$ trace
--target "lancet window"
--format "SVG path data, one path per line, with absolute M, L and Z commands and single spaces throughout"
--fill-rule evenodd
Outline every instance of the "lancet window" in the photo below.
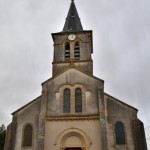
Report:
M 64 92 L 64 100 L 63 104 L 64 102 L 63 107 L 63 112 L 65 113 L 69 113 L 70 111 L 70 90 L 69 89 L 65 89 Z
M 82 92 L 80 88 L 77 88 L 75 91 L 75 112 L 82 112 Z

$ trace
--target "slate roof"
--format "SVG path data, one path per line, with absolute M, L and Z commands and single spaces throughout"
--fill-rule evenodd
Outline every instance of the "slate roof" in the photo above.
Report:
M 79 16 L 75 5 L 74 0 L 72 0 L 68 14 L 66 20 L 64 27 L 62 32 L 70 32 L 70 31 L 74 32 L 78 31 L 82 31 L 83 29 Z

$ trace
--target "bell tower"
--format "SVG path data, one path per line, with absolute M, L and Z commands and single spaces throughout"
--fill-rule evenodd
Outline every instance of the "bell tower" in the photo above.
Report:
M 71 67 L 74 67 L 82 71 L 92 75 L 93 73 L 93 63 L 92 56 L 91 56 L 93 52 L 92 32 L 91 30 L 84 30 L 81 23 L 77 10 L 75 5 L 74 0 L 72 0 L 68 14 L 63 28 L 63 31 L 56 33 L 52 33 L 52 35 L 54 43 L 54 49 L 53 68 L 53 76 L 59 74 L 65 70 Z

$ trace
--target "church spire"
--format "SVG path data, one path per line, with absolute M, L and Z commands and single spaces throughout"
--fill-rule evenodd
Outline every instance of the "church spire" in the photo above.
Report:
M 71 0 L 71 4 L 70 7 L 66 20 L 63 30 L 63 32 L 67 32 L 71 31 L 75 32 L 73 31 L 82 31 L 83 29 L 79 16 L 75 5 L 74 0 Z

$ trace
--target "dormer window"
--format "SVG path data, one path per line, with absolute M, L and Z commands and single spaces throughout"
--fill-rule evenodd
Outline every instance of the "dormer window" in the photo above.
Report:
M 74 59 L 76 60 L 80 60 L 80 45 L 78 41 L 75 43 L 74 50 Z
M 70 44 L 71 43 L 67 42 L 65 44 L 65 58 L 66 62 L 68 60 L 70 60 Z

